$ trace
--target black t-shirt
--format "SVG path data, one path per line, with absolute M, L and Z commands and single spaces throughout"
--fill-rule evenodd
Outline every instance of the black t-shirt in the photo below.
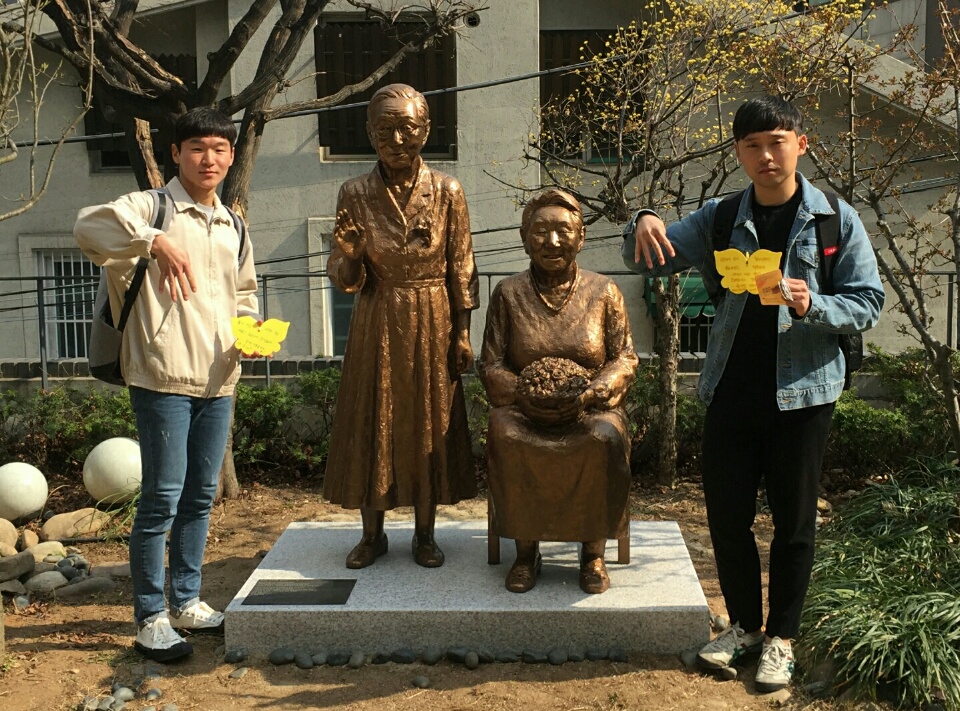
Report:
M 724 399 L 733 398 L 741 401 L 748 400 L 776 406 L 776 385 L 778 324 L 779 307 L 762 305 L 758 295 L 749 294 L 737 330 L 731 352 L 714 396 Z M 754 200 L 752 206 L 754 224 L 757 234 L 760 248 L 781 253 L 780 269 L 783 270 L 785 250 L 788 238 L 799 208 L 802 194 L 799 185 L 793 196 L 785 203 L 775 206 L 761 206 Z

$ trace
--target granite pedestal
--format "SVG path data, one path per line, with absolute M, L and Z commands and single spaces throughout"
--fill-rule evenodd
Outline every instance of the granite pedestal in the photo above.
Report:
M 586 595 L 578 588 L 578 543 L 542 543 L 543 569 L 535 588 L 523 595 L 507 592 L 503 580 L 515 557 L 513 542 L 504 538 L 501 564 L 487 565 L 486 521 L 437 522 L 435 536 L 447 559 L 442 567 L 428 570 L 414 564 L 411 553 L 412 523 L 386 523 L 390 552 L 365 569 L 347 570 L 344 558 L 360 538 L 359 523 L 291 523 L 224 612 L 226 649 L 246 648 L 252 656 L 264 656 L 281 645 L 311 651 L 319 649 L 389 653 L 404 646 L 419 650 L 432 646 L 447 648 L 458 646 L 495 651 L 534 649 L 545 652 L 553 648 L 619 647 L 629 653 L 673 654 L 709 640 L 709 609 L 676 522 L 631 522 L 631 563 L 617 565 L 617 541 L 609 541 L 606 555 L 612 588 L 601 595 Z M 338 604 L 284 604 L 284 587 L 322 587 L 347 600 Z M 275 604 L 250 604 L 269 600 L 272 589 Z M 348 581 L 312 584 L 305 581 Z

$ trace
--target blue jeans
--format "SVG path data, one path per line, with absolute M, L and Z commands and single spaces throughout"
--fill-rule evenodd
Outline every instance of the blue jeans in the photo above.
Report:
M 136 420 L 141 452 L 142 470 L 141 495 L 129 543 L 135 619 L 139 623 L 166 609 L 164 593 L 164 560 L 166 535 L 169 530 L 170 606 L 177 611 L 199 599 L 202 566 L 210 514 L 215 497 L 219 472 L 224 456 L 232 409 L 232 397 L 200 398 L 170 394 L 130 387 L 130 397 Z

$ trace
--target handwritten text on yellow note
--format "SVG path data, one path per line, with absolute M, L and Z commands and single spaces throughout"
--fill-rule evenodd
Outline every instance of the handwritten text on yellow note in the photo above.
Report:
M 761 249 L 747 256 L 733 247 L 722 251 L 714 251 L 717 269 L 722 277 L 721 286 L 736 294 L 748 291 L 752 294 L 758 294 L 756 279 L 757 276 L 774 270 L 779 267 L 782 253 Z
M 290 323 L 276 319 L 269 319 L 258 326 L 256 320 L 249 316 L 232 318 L 232 326 L 237 348 L 244 354 L 256 353 L 262 356 L 270 355 L 278 351 L 287 334 Z

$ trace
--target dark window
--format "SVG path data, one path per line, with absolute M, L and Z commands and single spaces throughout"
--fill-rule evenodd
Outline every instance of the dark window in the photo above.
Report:
M 93 158 L 95 169 L 129 169 L 131 165 L 124 136 L 112 138 L 103 138 L 85 143 Z M 93 97 L 92 107 L 85 117 L 85 131 L 87 135 L 94 135 L 123 132 L 123 126 L 120 120 L 96 91 Z M 191 55 L 158 55 L 153 58 L 167 71 L 181 78 L 192 88 L 196 88 L 197 76 L 196 57 Z M 154 134 L 154 154 L 159 166 L 163 166 L 170 153 L 169 146 L 161 145 Z
M 376 22 L 322 21 L 315 30 L 315 49 L 318 97 L 329 96 L 345 86 L 361 81 L 396 53 L 422 26 L 418 23 L 399 23 L 396 27 L 384 28 Z M 378 88 L 393 83 L 405 83 L 422 92 L 456 86 L 456 39 L 451 35 L 437 40 L 434 46 L 421 53 L 410 55 L 375 87 L 350 97 L 347 103 L 355 103 L 369 100 Z M 333 156 L 374 156 L 375 152 L 366 135 L 366 106 L 318 113 L 319 143 Z M 431 124 L 429 137 L 423 151 L 426 157 L 456 157 L 456 94 L 448 93 L 427 97 Z
M 330 301 L 332 314 L 333 356 L 344 356 L 355 297 L 353 294 L 346 294 L 336 288 L 332 288 Z
M 585 106 L 580 96 L 584 80 L 582 75 L 574 72 L 560 72 L 541 76 L 540 83 L 541 127 L 544 149 L 555 156 L 570 159 L 580 159 L 592 162 L 605 162 L 617 159 L 618 129 L 591 119 L 597 112 Z M 573 65 L 586 61 L 596 54 L 602 53 L 610 37 L 616 30 L 546 30 L 540 32 L 540 69 L 544 70 Z

